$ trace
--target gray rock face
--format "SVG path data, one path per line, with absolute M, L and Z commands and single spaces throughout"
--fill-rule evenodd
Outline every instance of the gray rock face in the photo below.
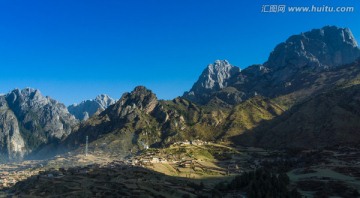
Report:
M 5 161 L 8 159 L 19 159 L 23 158 L 23 157 L 26 152 L 25 143 L 23 138 L 20 133 L 20 129 L 19 128 L 17 119 L 14 113 L 10 110 L 4 97 L 0 97 L 0 152 L 0 158 L 1 156 L 0 162 Z
M 333 26 L 327 26 L 320 29 L 316 29 L 297 35 L 292 36 L 285 42 L 278 45 L 270 55 L 268 61 L 263 65 L 270 70 L 268 77 L 269 81 L 267 84 L 271 84 L 273 93 L 267 93 L 263 95 L 270 95 L 282 94 L 297 87 L 303 88 L 300 78 L 305 79 L 302 83 L 310 82 L 311 75 L 316 75 L 324 71 L 335 69 L 336 67 L 351 63 L 360 57 L 360 50 L 354 37 L 350 30 L 346 28 L 340 28 Z
M 286 42 L 279 44 L 270 55 L 268 60 L 264 65 L 274 70 L 291 66 L 300 68 L 307 67 L 315 67 L 321 69 L 326 69 L 354 62 L 360 55 L 360 50 L 356 41 L 350 29 L 346 28 L 340 28 L 333 26 L 327 26 L 320 29 L 315 29 L 309 32 L 303 33 L 299 35 L 295 35 L 288 38 Z
M 73 126 L 77 124 L 77 120 L 68 111 L 64 105 L 48 97 L 43 97 L 39 90 L 28 88 L 22 90 L 16 89 L 9 93 L 0 97 L 0 152 L 2 156 L 9 160 L 21 159 L 35 151 L 45 144 L 62 139 L 70 134 Z
M 96 97 L 96 98 L 92 100 L 88 100 L 84 101 L 79 104 L 74 104 L 69 106 L 68 109 L 70 113 L 74 115 L 77 119 L 82 120 L 86 120 L 97 112 L 99 111 L 103 111 L 104 110 L 111 105 L 115 104 L 115 100 L 108 96 L 109 95 L 101 94 Z
M 205 70 L 203 71 L 198 80 L 193 86 L 189 92 L 184 92 L 184 97 L 196 102 L 200 103 L 204 103 L 208 102 L 208 100 L 212 93 L 220 90 L 228 86 L 229 82 L 227 81 L 232 77 L 240 73 L 240 68 L 232 65 L 226 60 L 216 60 L 213 64 L 209 64 Z

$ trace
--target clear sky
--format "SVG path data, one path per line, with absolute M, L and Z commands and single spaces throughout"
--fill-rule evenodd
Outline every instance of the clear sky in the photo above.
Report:
M 217 59 L 227 59 L 230 63 L 243 68 L 253 64 L 265 62 L 269 54 L 277 44 L 287 39 L 288 36 L 328 25 L 336 25 L 342 27 L 350 27 L 356 38 L 360 39 L 360 0 L 354 0 L 153 0 L 41 0 L 0 0 L 0 93 L 6 93 L 15 88 L 31 87 L 40 89 L 42 93 L 69 105 L 87 99 L 95 98 L 98 94 L 105 93 L 114 98 L 119 98 L 126 91 L 131 91 L 136 85 L 144 85 L 155 92 L 160 99 L 171 99 L 190 89 L 206 65 Z M 290 6 L 355 6 L 355 12 L 349 13 L 261 13 L 262 5 L 283 4 Z

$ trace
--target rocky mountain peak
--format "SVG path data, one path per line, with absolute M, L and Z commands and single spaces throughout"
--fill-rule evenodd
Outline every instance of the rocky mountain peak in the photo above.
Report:
M 34 98 L 32 97 L 36 95 L 38 96 L 42 94 L 37 90 L 32 88 L 25 88 L 21 90 L 17 88 L 13 90 L 7 95 L 13 95 L 14 97 L 14 99 L 21 98 L 31 98 L 29 97 Z
M 356 60 L 360 55 L 360 50 L 356 41 L 350 29 L 346 28 L 341 28 L 333 26 L 327 26 L 320 29 L 314 29 L 310 31 L 289 37 L 285 42 L 278 45 L 270 55 L 268 60 L 265 64 L 265 66 L 275 70 L 277 70 L 287 66 L 291 66 L 298 68 L 310 67 L 320 69 L 326 69 L 350 63 Z
M 133 91 L 124 98 L 125 99 L 125 103 L 129 103 L 134 105 L 141 110 L 145 110 L 148 113 L 152 111 L 155 107 L 157 103 L 157 98 L 155 94 L 150 90 L 143 86 L 137 86 Z
M 153 95 L 152 91 L 148 89 L 144 86 L 138 86 L 136 87 L 135 87 L 133 91 L 132 90 L 131 95 L 137 96 L 152 95 Z
M 6 95 L 6 99 L 10 106 L 16 107 L 16 110 L 22 111 L 27 110 L 25 111 L 35 108 L 43 106 L 50 104 L 53 105 L 58 105 L 60 109 L 61 108 L 65 108 L 64 104 L 59 103 L 55 100 L 51 99 L 50 97 L 44 96 L 43 96 L 39 90 L 31 88 L 26 88 L 22 89 L 15 89 Z
M 101 94 L 99 95 L 95 98 L 95 102 L 96 101 L 105 105 L 109 106 L 109 103 L 111 103 L 115 100 L 113 99 L 107 95 L 105 94 Z
M 158 102 L 156 95 L 150 90 L 143 86 L 137 86 L 133 91 L 129 93 L 129 92 L 123 94 L 121 98 L 116 102 L 114 106 L 106 112 L 114 116 L 114 112 L 116 112 L 116 117 L 124 118 L 125 117 L 132 113 L 133 113 L 138 110 L 143 111 L 148 114 L 153 111 L 156 106 Z
M 193 86 L 189 92 L 184 92 L 184 97 L 194 101 L 198 101 L 199 97 L 199 95 L 208 94 L 212 92 L 217 91 L 224 88 L 228 86 L 228 80 L 232 77 L 240 73 L 240 68 L 237 67 L 232 65 L 226 60 L 216 60 L 213 64 L 209 64 L 206 68 L 202 73 L 197 81 Z
M 203 72 L 199 80 L 203 80 L 204 81 L 200 82 L 201 86 L 206 89 L 221 89 L 227 86 L 227 82 L 226 81 L 234 74 L 240 72 L 240 69 L 236 67 L 231 65 L 227 60 L 216 60 L 213 64 L 209 64 L 208 66 Z
M 42 95 L 40 91 L 40 90 L 28 87 L 27 88 L 21 89 L 19 89 L 17 88 L 10 92 L 14 94 L 15 94 L 20 97 L 30 97 L 32 98 L 37 97 L 41 97 Z
M 100 111 L 100 112 L 104 110 L 110 106 L 111 105 L 115 104 L 115 100 L 105 94 L 101 94 L 95 97 L 95 99 L 82 101 L 80 104 L 74 104 L 69 106 L 68 109 L 70 113 L 74 115 L 77 119 L 82 120 L 86 120 L 97 112 Z

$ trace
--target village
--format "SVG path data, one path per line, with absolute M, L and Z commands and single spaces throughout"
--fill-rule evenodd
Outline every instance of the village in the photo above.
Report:
M 345 147 L 323 150 L 311 150 L 301 151 L 294 150 L 282 151 L 268 150 L 257 148 L 236 148 L 210 142 L 197 140 L 177 142 L 166 148 L 148 148 L 137 155 L 122 159 L 118 158 L 111 158 L 107 155 L 94 153 L 62 156 L 55 156 L 52 160 L 42 161 L 26 161 L 19 163 L 0 164 L 0 191 L 8 193 L 18 193 L 18 185 L 30 185 L 34 180 L 36 184 L 29 194 L 48 195 L 57 190 L 53 189 L 46 190 L 41 186 L 48 182 L 54 183 L 54 186 L 59 185 L 59 189 L 66 188 L 69 193 L 88 193 L 88 195 L 105 196 L 113 190 L 114 186 L 123 185 L 123 190 L 119 191 L 119 195 L 127 195 L 131 193 L 155 193 L 148 190 L 149 186 L 156 189 L 170 188 L 175 189 L 172 193 L 184 192 L 192 195 L 196 194 L 193 188 L 188 186 L 198 186 L 200 181 L 212 180 L 217 181 L 226 180 L 244 172 L 255 170 L 262 167 L 269 168 L 277 167 L 280 171 L 287 172 L 293 185 L 298 186 L 304 195 L 312 195 L 318 184 L 313 182 L 314 178 L 321 179 L 324 185 L 328 183 L 332 185 L 337 182 L 335 187 L 345 189 L 360 189 L 360 149 Z M 206 185 L 203 190 L 209 190 L 213 187 Z M 159 186 L 152 184 L 155 179 Z M 193 180 L 198 182 L 192 185 Z M 82 192 L 85 187 L 87 192 Z M 160 179 L 166 176 L 166 180 Z M 179 182 L 179 179 L 187 182 Z
M 245 168 L 240 168 L 244 163 L 244 158 L 240 157 L 237 161 L 235 156 L 240 155 L 234 150 L 224 146 L 209 142 L 198 140 L 186 141 L 173 143 L 169 148 L 163 149 L 149 149 L 128 161 L 133 165 L 148 168 L 152 170 L 165 173 L 169 175 L 192 178 L 226 176 L 239 174 L 246 170 Z
M 215 151 L 217 148 L 220 156 L 225 156 L 227 151 L 229 155 L 235 155 L 234 150 L 208 142 L 199 140 L 189 141 L 177 142 L 173 144 L 167 149 L 148 149 L 139 155 L 126 159 L 111 159 L 103 154 L 98 156 L 93 154 L 72 156 L 68 154 L 65 156 L 56 156 L 52 159 L 47 161 L 25 161 L 21 163 L 4 164 L 0 165 L 0 189 L 6 189 L 10 188 L 18 182 L 34 176 L 38 178 L 60 178 L 69 173 L 83 173 L 90 172 L 95 169 L 102 168 L 115 168 L 119 166 L 125 166 L 146 168 L 157 172 L 164 173 L 168 175 L 192 178 L 200 178 L 210 176 L 223 176 L 242 173 L 243 171 L 234 160 L 217 161 L 211 153 L 203 153 L 203 150 L 210 150 Z M 190 153 L 192 151 L 195 153 Z

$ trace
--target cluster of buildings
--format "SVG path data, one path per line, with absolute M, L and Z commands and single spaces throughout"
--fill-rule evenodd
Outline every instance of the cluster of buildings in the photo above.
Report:
M 166 163 L 170 160 L 165 156 L 163 158 L 158 150 L 157 150 L 153 152 L 148 152 L 144 155 L 140 156 L 138 156 L 130 160 L 129 163 L 135 166 L 150 166 L 155 163 Z
M 171 146 L 179 146 L 194 145 L 200 145 L 198 146 L 203 145 L 210 144 L 210 142 L 204 141 L 198 139 L 196 140 L 190 140 L 192 141 L 187 140 L 173 143 Z

